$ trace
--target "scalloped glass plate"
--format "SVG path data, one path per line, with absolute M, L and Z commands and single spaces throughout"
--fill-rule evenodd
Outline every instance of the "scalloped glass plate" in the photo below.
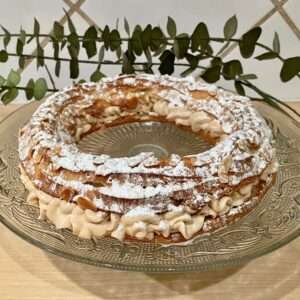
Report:
M 32 103 L 24 106 L 0 123 L 0 220 L 10 229 L 29 242 L 45 250 L 69 259 L 98 266 L 126 270 L 150 272 L 172 272 L 208 270 L 245 263 L 254 258 L 272 251 L 294 239 L 300 234 L 300 125 L 278 112 L 265 105 L 259 105 L 259 109 L 266 118 L 274 133 L 276 140 L 276 145 L 280 166 L 276 182 L 253 211 L 235 223 L 220 229 L 210 234 L 200 235 L 187 245 L 175 245 L 163 246 L 157 243 L 131 242 L 123 243 L 111 238 L 104 238 L 96 241 L 79 239 L 68 230 L 56 230 L 53 225 L 38 219 L 38 209 L 25 202 L 26 192 L 19 178 L 17 147 L 17 138 L 18 130 L 30 117 L 39 103 Z M 199 140 L 192 134 L 160 124 L 148 122 L 142 125 L 142 129 L 132 123 L 121 128 L 86 137 L 85 143 L 80 144 L 81 149 L 88 152 L 109 151 L 114 155 L 126 154 L 132 155 L 140 151 L 153 151 L 160 157 L 167 155 L 169 151 L 184 154 L 207 149 L 208 145 Z M 112 142 L 116 136 L 122 136 L 121 147 L 116 147 L 116 143 Z M 145 129 L 148 133 L 145 138 Z

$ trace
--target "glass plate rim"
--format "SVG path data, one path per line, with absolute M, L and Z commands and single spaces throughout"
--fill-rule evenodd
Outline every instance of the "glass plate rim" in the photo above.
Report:
M 35 246 L 44 251 L 51 254 L 78 262 L 99 267 L 103 267 L 116 270 L 150 273 L 168 273 L 191 272 L 202 272 L 210 270 L 218 270 L 224 268 L 235 267 L 247 264 L 249 262 L 257 258 L 270 253 L 289 243 L 300 236 L 300 228 L 299 228 L 285 238 L 275 242 L 267 247 L 252 254 L 246 256 L 221 260 L 218 261 L 213 264 L 210 262 L 198 264 L 191 266 L 177 266 L 172 267 L 172 265 L 166 266 L 157 265 L 153 264 L 145 266 L 146 265 L 133 265 L 95 260 L 85 257 L 65 252 L 54 247 L 44 244 L 36 239 L 25 233 L 24 233 L 15 226 L 0 213 L 0 222 L 7 228 L 23 240 L 34 246 Z M 10 113 L 0 121 L 0 126 L 8 119 L 19 112 L 22 109 L 33 104 L 33 102 L 31 102 L 20 106 L 14 111 Z

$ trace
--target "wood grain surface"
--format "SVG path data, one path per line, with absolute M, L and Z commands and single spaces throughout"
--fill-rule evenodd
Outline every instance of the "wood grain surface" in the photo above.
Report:
M 85 265 L 64 259 L 45 252 L 29 244 L 7 229 L 4 225 L 0 224 L 0 300 L 49 300 L 84 300 L 107 299 L 172 299 L 176 300 L 183 299 L 194 299 L 251 300 L 255 299 L 268 300 L 276 300 L 280 299 L 293 300 L 300 299 L 300 238 L 297 239 L 276 251 L 240 267 L 213 272 L 198 273 L 152 274 L 117 271 Z M 0 105 L 0 120 L 18 107 L 18 105 L 10 105 L 5 107 Z M 300 103 L 293 103 L 292 106 L 300 111 Z

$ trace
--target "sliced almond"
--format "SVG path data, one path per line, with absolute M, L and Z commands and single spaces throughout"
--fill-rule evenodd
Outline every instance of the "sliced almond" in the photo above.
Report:
M 76 201 L 79 206 L 83 209 L 89 209 L 96 212 L 97 210 L 97 208 L 94 203 L 93 203 L 88 199 L 86 197 L 80 196 L 76 196 L 75 198 L 74 196 L 74 201 Z

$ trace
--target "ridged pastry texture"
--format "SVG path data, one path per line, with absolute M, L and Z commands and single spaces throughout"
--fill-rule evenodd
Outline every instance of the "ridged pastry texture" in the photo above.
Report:
M 243 207 L 250 206 L 251 202 L 255 203 L 271 183 L 277 170 L 277 164 L 275 151 L 272 145 L 272 134 L 266 123 L 252 105 L 249 99 L 190 78 L 179 79 L 174 77 L 142 74 L 106 78 L 98 83 L 87 83 L 70 87 L 52 95 L 39 107 L 30 120 L 20 131 L 19 144 L 19 154 L 21 162 L 22 179 L 26 187 L 30 191 L 29 198 L 38 200 L 42 217 L 47 219 L 58 227 L 71 229 L 74 233 L 86 238 L 100 237 L 109 235 L 122 240 L 128 236 L 143 240 L 151 240 L 159 235 L 169 240 L 180 233 L 182 238 L 189 239 L 199 232 L 209 231 L 215 226 L 207 226 L 222 219 L 222 224 L 226 224 L 226 217 L 241 213 Z M 204 152 L 181 157 L 175 154 L 163 159 L 156 158 L 153 153 L 142 153 L 129 157 L 114 157 L 84 153 L 78 149 L 77 144 L 82 137 L 95 131 L 130 122 L 154 121 L 169 122 L 198 134 L 209 142 L 212 148 Z

